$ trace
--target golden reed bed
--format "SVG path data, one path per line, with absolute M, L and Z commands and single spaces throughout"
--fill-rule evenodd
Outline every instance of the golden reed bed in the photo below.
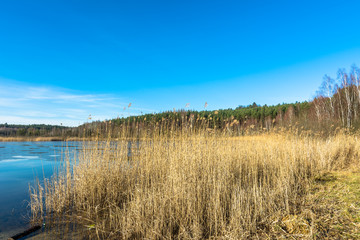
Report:
M 64 160 L 63 168 L 57 175 L 41 184 L 31 187 L 31 206 L 34 222 L 44 221 L 48 224 L 62 224 L 70 222 L 91 239 L 270 239 L 284 237 L 305 239 L 320 236 L 310 205 L 317 203 L 308 201 L 309 190 L 316 178 L 325 172 L 351 168 L 359 164 L 360 143 L 356 137 L 342 133 L 326 138 L 315 137 L 310 134 L 300 134 L 289 132 L 272 133 L 234 138 L 199 131 L 195 133 L 185 132 L 174 134 L 147 136 L 131 144 L 123 138 L 114 145 L 113 141 L 102 142 L 86 147 L 77 155 Z M 290 231 L 283 227 L 283 219 L 293 219 L 293 216 L 302 216 Z

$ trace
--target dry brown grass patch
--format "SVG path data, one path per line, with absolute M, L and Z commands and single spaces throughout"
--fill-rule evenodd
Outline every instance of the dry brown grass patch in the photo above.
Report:
M 93 237 L 103 239 L 223 239 L 272 238 L 278 236 L 308 238 L 317 233 L 314 229 L 313 213 L 305 208 L 310 186 L 316 176 L 332 169 L 342 169 L 358 162 L 359 144 L 353 136 L 340 135 L 325 139 L 289 133 L 269 133 L 257 136 L 231 137 L 219 136 L 205 132 L 194 133 L 179 133 L 171 135 L 151 135 L 135 141 L 119 136 L 120 141 L 92 142 L 71 160 L 64 161 L 63 171 L 32 190 L 32 206 L 35 222 L 43 219 L 48 223 L 55 218 L 63 220 L 70 219 L 83 226 L 93 226 L 88 233 Z

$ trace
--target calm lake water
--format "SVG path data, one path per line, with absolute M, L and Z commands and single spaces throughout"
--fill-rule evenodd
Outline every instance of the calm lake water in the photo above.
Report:
M 71 152 L 77 150 L 82 142 L 0 142 L 0 239 L 5 239 L 24 230 L 28 227 L 29 218 L 30 214 L 28 205 L 29 203 L 29 184 L 33 185 L 36 177 L 41 180 L 44 176 L 49 178 L 64 157 L 66 151 L 72 156 Z

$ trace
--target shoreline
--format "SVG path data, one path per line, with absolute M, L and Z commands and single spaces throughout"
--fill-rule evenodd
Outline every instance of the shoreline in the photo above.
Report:
M 61 137 L 0 137 L 0 142 L 33 142 L 52 141 L 80 141 L 84 140 L 84 138 L 76 137 L 71 137 L 67 138 Z

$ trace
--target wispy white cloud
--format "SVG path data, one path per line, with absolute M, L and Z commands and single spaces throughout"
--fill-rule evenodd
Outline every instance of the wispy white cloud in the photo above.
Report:
M 76 126 L 90 120 L 88 118 L 91 113 L 92 121 L 109 119 L 121 116 L 137 115 L 141 113 L 153 112 L 153 110 L 138 108 L 126 108 L 125 112 L 123 108 L 127 106 L 130 101 L 124 97 L 120 97 L 110 94 L 92 94 L 79 92 L 69 89 L 58 88 L 52 87 L 34 86 L 24 83 L 0 78 L 0 123 L 29 124 L 35 124 L 40 123 L 72 126 Z

